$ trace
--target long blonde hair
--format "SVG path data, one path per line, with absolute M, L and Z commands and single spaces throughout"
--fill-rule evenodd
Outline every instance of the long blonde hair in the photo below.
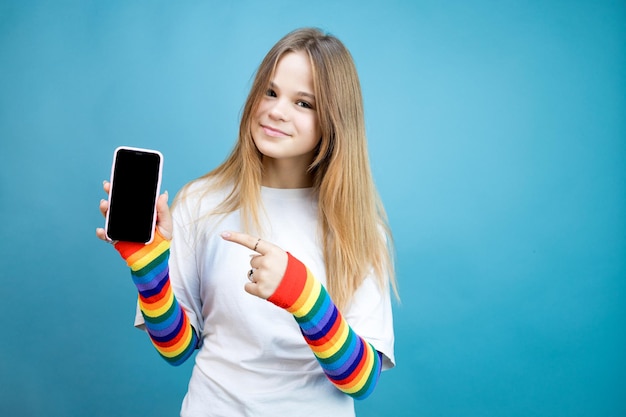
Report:
M 340 308 L 348 305 L 352 296 L 367 275 L 373 272 L 383 289 L 388 285 L 387 277 L 397 297 L 393 257 L 392 238 L 384 208 L 373 181 L 368 158 L 362 97 L 358 75 L 351 55 L 341 41 L 314 28 L 303 28 L 291 32 L 276 43 L 264 58 L 257 71 L 242 113 L 238 141 L 228 158 L 219 166 L 202 177 L 212 179 L 206 193 L 226 187 L 233 187 L 228 195 L 211 214 L 224 214 L 240 210 L 245 229 L 259 226 L 259 209 L 261 205 L 262 155 L 255 146 L 251 132 L 252 116 L 269 85 L 278 61 L 288 52 L 304 51 L 309 57 L 313 70 L 314 94 L 316 98 L 316 111 L 322 134 L 314 160 L 308 169 L 313 179 L 313 186 L 319 196 L 318 208 L 320 233 L 322 239 L 328 292 Z

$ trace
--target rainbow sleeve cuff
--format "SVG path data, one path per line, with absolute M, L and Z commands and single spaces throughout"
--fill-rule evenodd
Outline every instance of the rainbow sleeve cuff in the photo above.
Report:
M 369 343 L 355 333 L 345 320 L 322 285 L 300 261 L 288 253 L 288 263 L 286 272 L 278 288 L 268 300 L 293 314 L 307 343 L 312 350 L 326 375 L 337 388 L 356 399 L 363 399 L 371 394 L 379 378 L 382 365 L 382 355 Z
M 170 242 L 161 235 L 157 230 L 153 242 L 147 245 L 141 243 L 123 242 L 116 243 L 115 247 L 130 267 L 132 279 L 139 292 L 139 306 L 145 321 L 145 325 L 153 344 L 162 357 L 171 364 L 176 366 L 181 364 L 189 358 L 198 344 L 198 338 L 185 312 L 178 303 L 171 288 L 169 277 L 169 268 L 168 263 Z

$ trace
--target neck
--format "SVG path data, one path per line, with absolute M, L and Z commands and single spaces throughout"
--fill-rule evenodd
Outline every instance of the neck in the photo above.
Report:
M 313 180 L 312 175 L 307 172 L 308 164 L 304 164 L 300 161 L 286 160 L 281 160 L 265 157 L 263 159 L 263 172 L 262 185 L 267 187 L 274 188 L 292 189 L 297 188 L 307 188 L 313 186 Z

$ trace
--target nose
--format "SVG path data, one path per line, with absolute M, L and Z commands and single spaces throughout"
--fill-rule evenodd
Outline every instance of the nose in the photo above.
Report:
M 269 110 L 269 116 L 272 120 L 281 121 L 286 121 L 288 118 L 287 102 L 286 104 L 284 99 L 276 99 Z

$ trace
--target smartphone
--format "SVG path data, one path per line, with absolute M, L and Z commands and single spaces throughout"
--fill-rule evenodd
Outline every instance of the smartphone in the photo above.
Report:
M 105 229 L 107 237 L 113 241 L 123 241 L 136 242 L 148 244 L 153 241 L 156 222 L 156 202 L 160 192 L 163 162 L 163 157 L 160 151 L 122 146 L 115 149 L 112 164 L 109 197 L 109 208 L 106 216 Z

